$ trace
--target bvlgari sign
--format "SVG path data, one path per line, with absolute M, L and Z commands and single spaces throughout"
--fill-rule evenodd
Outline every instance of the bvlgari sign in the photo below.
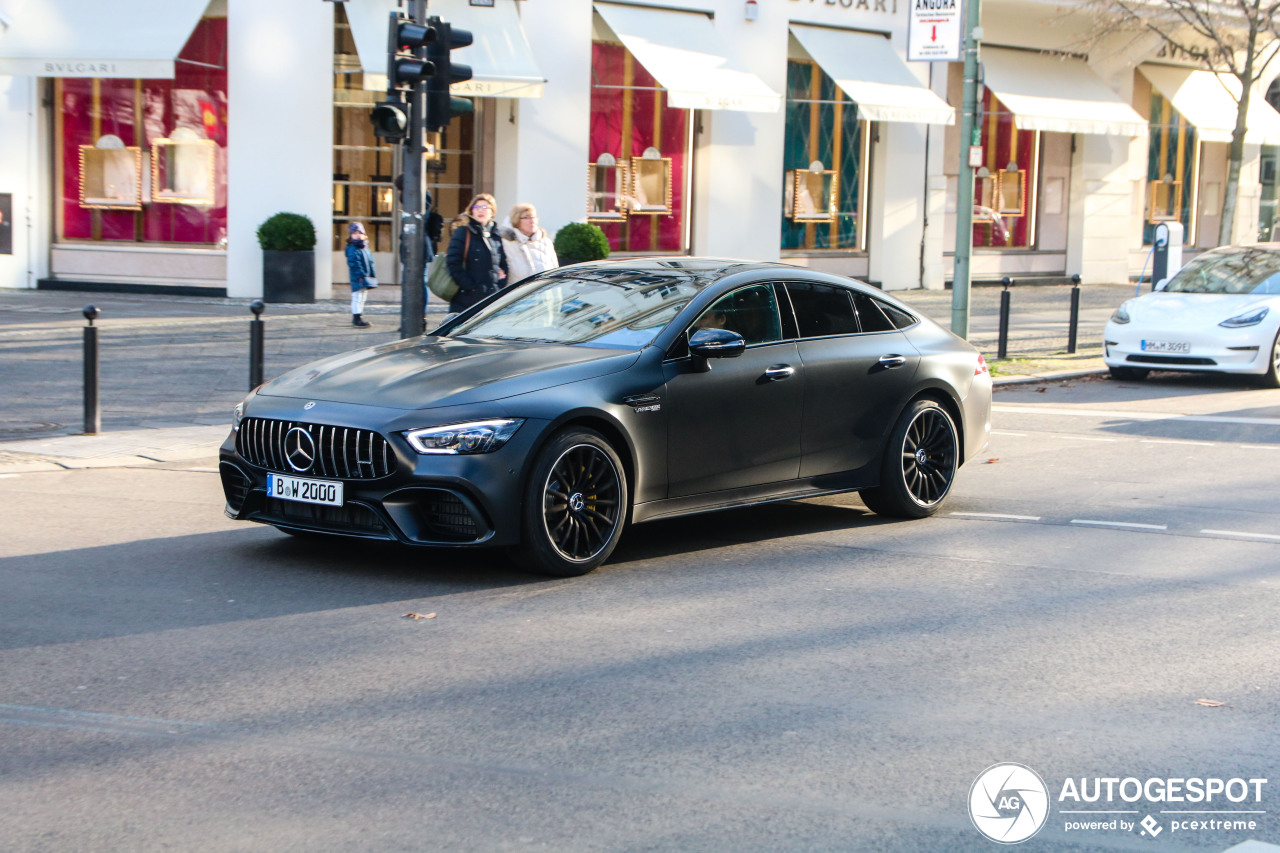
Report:
M 907 59 L 911 61 L 956 61 L 961 59 L 962 31 L 964 8 L 962 0 L 907 0 L 909 12 Z

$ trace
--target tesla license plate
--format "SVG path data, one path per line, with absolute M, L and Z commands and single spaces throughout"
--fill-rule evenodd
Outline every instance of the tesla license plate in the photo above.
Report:
M 1141 345 L 1141 351 L 1155 353 L 1190 353 L 1190 342 L 1182 342 L 1142 340 Z
M 267 491 L 270 496 L 281 499 L 323 505 L 341 506 L 343 502 L 343 482 L 300 478 L 268 473 L 267 478 Z

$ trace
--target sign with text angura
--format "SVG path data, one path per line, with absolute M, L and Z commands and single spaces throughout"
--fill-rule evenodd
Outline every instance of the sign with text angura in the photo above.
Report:
M 964 7 L 963 0 L 908 0 L 909 14 L 907 57 L 908 61 L 957 61 L 962 59 Z

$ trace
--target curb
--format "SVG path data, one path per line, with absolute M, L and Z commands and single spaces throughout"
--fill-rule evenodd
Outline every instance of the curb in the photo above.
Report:
M 1055 372 L 1031 376 L 1014 376 L 998 378 L 993 380 L 993 386 L 997 387 L 1013 385 L 1019 385 L 1080 378 L 1108 373 L 1108 368 L 1095 368 L 1084 370 Z

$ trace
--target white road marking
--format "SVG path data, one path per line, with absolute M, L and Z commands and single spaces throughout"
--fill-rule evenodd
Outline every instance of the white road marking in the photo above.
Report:
M 1211 442 L 1190 441 L 1182 440 L 1171 440 L 1143 439 L 1139 443 L 1163 444 L 1174 445 L 1209 446 L 1209 447 L 1216 446 Z
M 1280 451 L 1280 446 L 1267 446 L 1247 445 L 1243 445 L 1242 449 L 1252 450 L 1275 451 Z
M 1079 525 L 1113 527 L 1131 529 L 1158 530 L 1168 530 L 1168 525 L 1162 525 L 1102 520 L 1073 519 L 1069 523 Z
M 1050 406 L 997 404 L 992 406 L 993 411 L 1008 413 L 1095 418 L 1114 418 L 1145 421 L 1168 421 L 1243 424 L 1280 426 L 1280 418 L 1239 417 L 1177 413 L 1160 413 L 1112 410 L 1080 409 Z
M 1114 442 L 1118 440 L 1114 438 L 1109 438 L 1069 435 L 1059 435 L 1058 438 L 1068 440 L 1092 441 L 1099 442 Z
M 1010 432 L 999 430 L 992 430 L 991 435 L 997 435 L 1013 437 L 1026 437 L 1026 434 L 1020 433 Z
M 1199 532 L 1203 534 L 1236 538 L 1253 539 L 1268 541 L 1280 541 L 1280 535 L 1279 535 L 1210 529 L 1203 529 Z
M 956 517 L 983 518 L 988 519 L 1026 521 L 1041 521 L 1041 516 L 1029 516 L 1006 514 L 969 512 L 951 512 L 949 516 Z
M 15 474 L 9 473 L 11 474 L 0 474 L 0 478 L 15 478 L 20 476 L 19 474 Z

